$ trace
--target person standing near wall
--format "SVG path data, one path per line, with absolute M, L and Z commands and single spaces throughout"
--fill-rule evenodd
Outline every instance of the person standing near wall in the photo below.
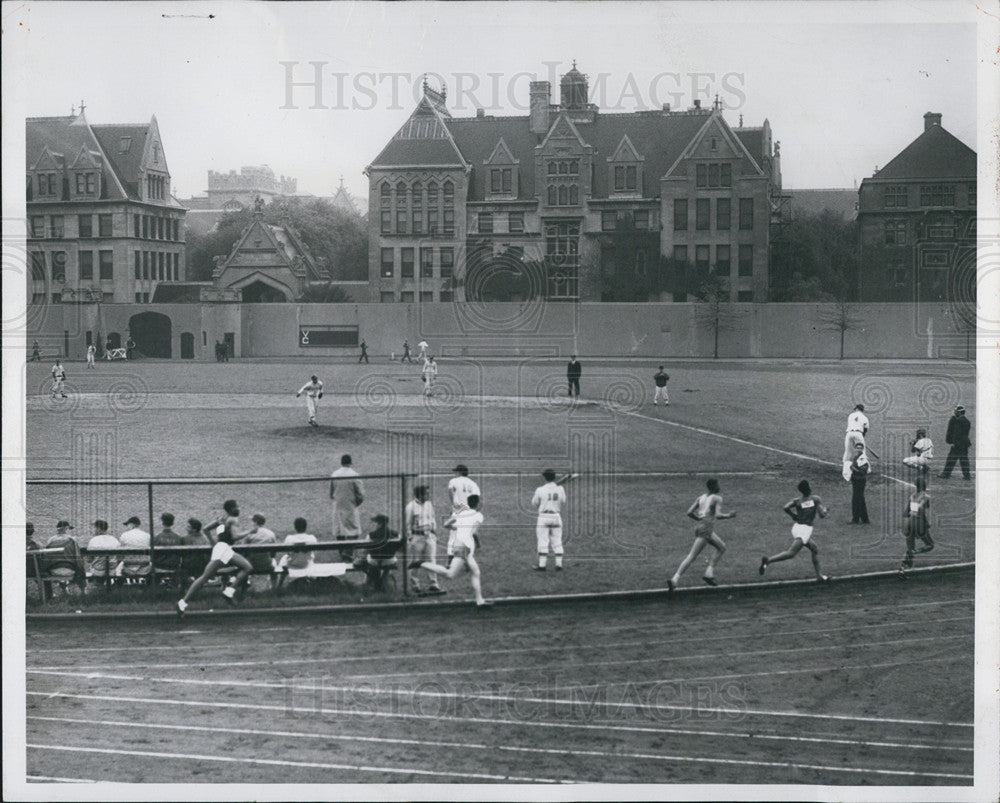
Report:
M 367 352 L 367 346 L 366 342 L 363 338 L 360 345 L 361 352 L 358 361 L 359 365 L 363 361 L 364 363 L 369 364 L 369 358 Z
M 96 347 L 92 342 L 87 348 L 87 353 L 86 357 L 87 361 L 87 369 L 95 369 Z
M 567 366 L 568 396 L 578 398 L 580 394 L 580 380 L 582 373 L 582 367 L 575 354 L 573 354 Z
M 944 479 L 950 478 L 956 462 L 960 463 L 964 480 L 971 480 L 968 452 L 971 445 L 971 422 L 965 417 L 965 410 L 964 406 L 958 406 L 948 424 L 946 435 L 946 443 L 951 446 L 943 471 L 939 476 Z
M 365 499 L 363 485 L 358 473 L 353 469 L 351 455 L 345 453 L 340 460 L 341 466 L 331 474 L 330 497 L 333 501 L 333 536 L 337 540 L 361 539 L 360 513 L 358 509 Z M 342 550 L 341 555 L 346 560 L 350 560 L 353 550 Z

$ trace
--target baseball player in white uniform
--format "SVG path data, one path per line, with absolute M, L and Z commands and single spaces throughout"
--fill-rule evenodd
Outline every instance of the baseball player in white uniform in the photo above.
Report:
M 412 560 L 435 563 L 437 546 L 435 513 L 433 504 L 428 498 L 428 489 L 426 485 L 417 485 L 414 489 L 414 499 L 409 502 L 405 509 L 405 530 L 407 534 L 407 548 Z M 414 592 L 419 596 L 438 595 L 445 593 L 440 587 L 435 573 L 429 572 L 429 588 L 425 591 L 421 589 L 416 572 L 411 570 L 410 579 Z
M 566 502 L 566 494 L 564 488 L 555 482 L 555 471 L 547 469 L 541 474 L 547 482 L 535 490 L 532 500 L 532 505 L 538 512 L 536 531 L 538 559 L 537 571 L 545 571 L 550 545 L 555 559 L 555 570 L 562 571 L 563 551 L 561 508 Z
M 903 459 L 903 463 L 908 466 L 914 468 L 919 469 L 925 473 L 929 470 L 930 462 L 933 457 L 933 443 L 927 436 L 925 429 L 918 429 L 916 433 L 916 438 L 910 443 L 911 455 Z
M 52 398 L 55 398 L 58 392 L 62 398 L 68 398 L 64 391 L 64 383 L 66 374 L 60 360 L 57 359 L 51 370 L 53 382 L 52 389 Z
M 94 344 L 90 344 L 87 348 L 87 369 L 96 368 L 95 362 L 96 352 L 96 347 Z
M 459 463 L 453 470 L 456 475 L 448 483 L 448 490 L 453 512 L 466 505 L 469 495 L 475 495 L 481 499 L 481 492 L 477 484 L 468 477 L 468 466 Z
M 317 376 L 313 375 L 310 381 L 304 385 L 300 389 L 296 394 L 297 399 L 305 392 L 308 412 L 309 417 L 308 424 L 314 427 L 318 427 L 316 420 L 316 410 L 317 400 L 322 398 L 323 394 L 323 385 L 322 381 L 318 380 Z
M 850 464 L 856 454 L 856 447 L 858 443 L 865 445 L 865 437 L 869 428 L 869 421 L 864 412 L 864 404 L 857 404 L 848 418 L 844 447 L 844 452 L 842 460 L 843 469 L 842 473 L 846 481 L 850 481 L 851 477 Z
M 424 386 L 424 395 L 428 396 L 432 395 L 432 388 L 437 375 L 438 369 L 433 356 L 429 356 L 425 361 L 421 373 Z
M 453 580 L 461 571 L 466 570 L 470 573 L 470 580 L 474 593 L 477 607 L 481 608 L 491 605 L 482 595 L 480 570 L 474 555 L 478 544 L 477 533 L 484 520 L 483 515 L 476 509 L 479 504 L 479 496 L 471 493 L 466 500 L 468 504 L 464 504 L 447 519 L 444 526 L 452 531 L 449 541 L 449 549 L 450 561 L 447 569 L 437 564 L 415 560 L 408 565 L 411 570 L 421 568 Z
M 417 344 L 419 349 L 418 357 L 421 359 L 426 361 L 429 344 L 424 340 L 422 340 Z

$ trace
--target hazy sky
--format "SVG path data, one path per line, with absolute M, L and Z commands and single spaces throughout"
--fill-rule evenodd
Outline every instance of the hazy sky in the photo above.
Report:
M 141 122 L 156 114 L 176 193 L 183 198 L 207 189 L 207 172 L 267 163 L 276 173 L 298 178 L 300 192 L 332 194 L 342 173 L 351 192 L 367 195 L 363 170 L 409 114 L 424 71 L 443 77 L 454 116 L 474 115 L 476 105 L 498 114 L 523 113 L 530 74 L 557 79 L 575 60 L 591 78 L 592 97 L 604 110 L 689 106 L 694 97 L 721 96 L 730 124 L 758 125 L 767 117 L 781 146 L 784 183 L 787 188 L 852 187 L 921 133 L 925 111 L 942 112 L 944 128 L 976 148 L 976 68 L 987 47 L 977 41 L 975 5 L 959 2 L 888 4 L 658 3 L 389 4 L 151 3 L 4 3 L 3 12 L 5 151 L 13 122 L 26 116 L 64 115 L 84 98 L 90 123 Z M 292 108 L 286 108 L 287 80 L 315 82 L 313 62 L 321 62 L 321 109 L 313 109 L 316 93 L 311 86 L 292 88 Z

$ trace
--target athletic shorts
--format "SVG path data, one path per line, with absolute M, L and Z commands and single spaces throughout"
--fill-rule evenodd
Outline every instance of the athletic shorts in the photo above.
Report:
M 714 533 L 714 523 L 710 522 L 697 524 L 695 531 L 695 537 L 710 540 Z
M 229 564 L 235 553 L 232 546 L 221 541 L 216 543 L 213 547 L 210 560 L 214 561 L 218 560 L 225 565 Z
M 468 559 L 472 551 L 466 546 L 460 544 L 455 546 L 453 554 L 450 556 L 453 558 L 460 558 L 466 562 L 466 566 L 468 566 Z
M 808 543 L 811 537 L 813 531 L 813 527 L 806 524 L 796 523 L 793 526 L 791 531 L 793 538 L 801 540 L 804 545 Z

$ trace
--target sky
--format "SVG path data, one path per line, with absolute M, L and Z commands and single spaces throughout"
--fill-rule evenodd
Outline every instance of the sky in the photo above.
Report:
M 576 63 L 590 77 L 592 98 L 604 111 L 690 106 L 696 97 L 707 103 L 718 94 L 731 124 L 759 125 L 767 118 L 780 145 L 785 188 L 850 188 L 888 161 L 922 131 L 925 111 L 942 112 L 944 127 L 972 147 L 977 145 L 977 67 L 988 50 L 974 4 L 961 2 L 895 3 L 488 3 L 80 3 L 4 3 L 3 8 L 3 97 L 6 152 L 11 128 L 28 116 L 66 115 L 83 100 L 90 123 L 136 123 L 157 117 L 175 192 L 180 199 L 205 192 L 208 170 L 226 171 L 260 163 L 297 180 L 300 193 L 332 195 L 341 175 L 352 194 L 367 197 L 365 169 L 411 112 L 425 72 L 434 86 L 444 82 L 453 116 L 472 116 L 478 106 L 493 114 L 524 114 L 529 80 L 552 80 L 555 99 L 559 77 Z

